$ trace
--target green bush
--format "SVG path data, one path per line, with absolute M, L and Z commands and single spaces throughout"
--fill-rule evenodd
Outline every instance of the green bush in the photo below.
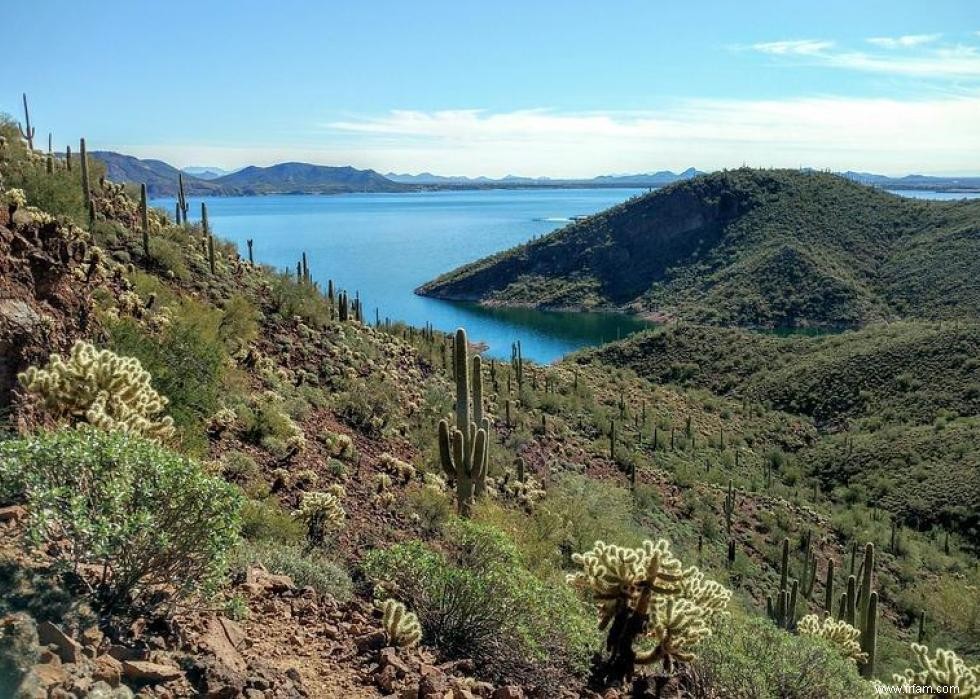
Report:
M 185 448 L 195 452 L 203 451 L 206 438 L 204 427 L 207 420 L 218 410 L 227 354 L 218 333 L 220 313 L 197 302 L 185 300 L 175 310 L 170 325 L 158 333 L 149 332 L 133 319 L 125 318 L 109 326 L 110 348 L 118 354 L 136 357 L 153 378 L 153 387 L 170 400 L 168 410 L 178 428 L 182 443 Z
M 306 530 L 302 523 L 282 508 L 275 499 L 265 500 L 250 500 L 245 503 L 242 509 L 242 522 L 241 533 L 244 538 L 250 541 L 260 541 L 284 543 L 299 543 L 305 536 Z
M 249 563 L 258 562 L 273 574 L 289 576 L 298 587 L 312 587 L 320 594 L 330 595 L 341 601 L 349 600 L 352 596 L 353 586 L 349 575 L 343 567 L 317 553 L 305 555 L 303 547 L 278 543 L 264 542 L 243 546 L 238 555 L 238 562 L 242 568 Z
M 691 696 L 700 699 L 723 697 L 735 699 L 817 699 L 871 696 L 871 688 L 859 678 L 855 663 L 847 660 L 828 642 L 818 638 L 792 635 L 760 617 L 743 617 L 735 613 L 726 627 L 714 634 L 700 646 L 699 656 L 691 668 Z
M 102 602 L 109 608 L 159 585 L 171 586 L 182 596 L 209 588 L 223 577 L 228 553 L 238 539 L 240 499 L 237 489 L 206 473 L 199 464 L 134 435 L 82 426 L 0 443 L 0 492 L 21 491 L 29 509 L 31 538 L 35 544 L 66 539 L 69 545 L 60 547 L 63 564 L 95 564 L 105 573 L 97 591 Z
M 382 592 L 405 602 L 419 616 L 426 642 L 438 646 L 448 657 L 472 657 L 489 677 L 519 676 L 535 681 L 553 681 L 556 674 L 583 673 L 599 642 L 593 615 L 565 584 L 545 584 L 526 569 L 514 544 L 496 527 L 455 519 L 447 526 L 447 541 L 452 542 L 449 553 L 438 552 L 417 541 L 369 552 L 362 563 L 367 576 L 377 582 Z

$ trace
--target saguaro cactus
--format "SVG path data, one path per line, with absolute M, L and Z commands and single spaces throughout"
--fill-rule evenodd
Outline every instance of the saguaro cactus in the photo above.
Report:
M 147 258 L 150 254 L 149 243 L 149 228 L 148 215 L 147 192 L 147 187 L 145 183 L 140 184 L 140 215 L 144 253 Z
M 877 611 L 878 596 L 877 592 L 871 592 L 868 597 L 863 627 L 861 631 L 861 651 L 867 655 L 866 661 L 859 663 L 861 675 L 868 679 L 874 677 L 874 668 L 876 659 Z
M 767 615 L 781 628 L 790 629 L 794 628 L 796 620 L 796 607 L 798 592 L 798 582 L 793 580 L 791 589 L 789 582 L 789 538 L 784 538 L 781 551 L 780 584 L 775 601 L 771 595 L 767 597 Z
M 18 125 L 22 136 L 28 142 L 28 146 L 31 151 L 34 148 L 33 141 L 35 133 L 35 128 L 31 126 L 27 97 L 26 93 L 23 93 L 23 103 L 25 118 L 25 122 L 24 126 Z
M 89 201 L 91 197 L 91 191 L 87 158 L 86 142 L 84 138 L 80 138 L 80 144 L 79 151 L 81 166 L 81 172 L 83 196 L 86 201 Z
M 735 492 L 732 478 L 730 479 L 728 485 L 726 496 L 723 508 L 726 520 L 726 529 L 729 536 L 731 535 L 732 520 L 735 508 Z
M 446 418 L 440 421 L 438 431 L 440 459 L 443 469 L 456 485 L 458 510 L 462 515 L 468 515 L 474 498 L 485 492 L 488 466 L 488 444 L 490 421 L 483 413 L 482 398 L 482 361 L 479 355 L 472 357 L 472 376 L 470 370 L 467 336 L 463 328 L 456 330 L 454 346 L 454 368 L 456 384 L 455 426 L 451 428 Z

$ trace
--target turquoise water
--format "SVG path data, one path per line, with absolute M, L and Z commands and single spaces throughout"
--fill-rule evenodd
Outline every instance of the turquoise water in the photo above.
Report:
M 420 326 L 428 322 L 447 332 L 465 326 L 472 341 L 487 343 L 489 356 L 509 359 L 511 343 L 520 339 L 524 356 L 539 362 L 551 362 L 574 350 L 623 337 L 650 325 L 630 316 L 615 314 L 565 313 L 520 309 L 499 309 L 419 297 L 412 292 L 419 285 L 462 264 L 518 244 L 567 224 L 571 217 L 595 213 L 643 191 L 631 189 L 554 189 L 546 190 L 513 190 L 447 191 L 405 194 L 360 194 L 325 196 L 204 197 L 215 233 L 238 244 L 241 254 L 246 254 L 246 239 L 253 238 L 256 261 L 294 270 L 302 251 L 306 251 L 313 276 L 325 288 L 327 278 L 352 292 L 358 291 L 364 303 L 366 320 L 374 320 L 376 307 L 382 316 Z M 191 199 L 192 220 L 199 217 L 201 198 Z M 173 199 L 160 199 L 152 204 L 172 212 Z
M 928 200 L 945 201 L 964 199 L 973 199 L 980 198 L 980 192 L 948 192 L 921 190 L 897 190 L 887 190 L 902 197 L 924 199 Z

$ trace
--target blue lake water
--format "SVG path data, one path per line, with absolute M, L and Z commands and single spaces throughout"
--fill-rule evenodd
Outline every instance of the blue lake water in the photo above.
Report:
M 324 288 L 328 278 L 352 293 L 358 290 L 364 303 L 366 320 L 374 320 L 376 307 L 382 316 L 420 326 L 428 322 L 444 332 L 465 326 L 472 340 L 487 343 L 489 356 L 508 359 L 512 342 L 520 339 L 525 356 L 540 362 L 551 362 L 574 350 L 612 340 L 650 326 L 637 318 L 617 314 L 567 313 L 522 309 L 487 308 L 472 304 L 443 301 L 416 296 L 412 291 L 422 283 L 467 262 L 514 246 L 567 224 L 571 217 L 595 213 L 645 191 L 636 189 L 545 189 L 515 190 L 446 191 L 403 194 L 358 194 L 325 196 L 204 197 L 215 233 L 236 242 L 244 255 L 246 238 L 254 239 L 256 261 L 293 270 L 303 251 L 307 253 L 312 273 Z M 978 195 L 908 190 L 894 193 L 928 199 L 953 199 Z M 174 199 L 159 199 L 152 204 L 172 212 Z M 192 202 L 192 218 L 198 218 L 202 199 L 196 197 Z
M 529 309 L 503 309 L 418 297 L 412 292 L 417 286 L 462 264 L 511 247 L 567 224 L 571 217 L 594 213 L 619 203 L 645 190 L 625 189 L 514 190 L 445 191 L 403 194 L 359 194 L 322 196 L 207 197 L 190 199 L 192 220 L 199 218 L 201 201 L 207 202 L 210 222 L 217 235 L 235 242 L 244 256 L 248 237 L 254 240 L 255 261 L 295 271 L 296 262 L 305 250 L 313 277 L 325 288 L 328 278 L 352 293 L 358 290 L 365 306 L 365 320 L 374 320 L 376 307 L 381 315 L 422 327 L 427 321 L 444 332 L 465 326 L 472 341 L 486 342 L 490 356 L 509 360 L 511 343 L 520 339 L 524 356 L 539 362 L 551 362 L 574 350 L 622 337 L 650 325 L 633 317 L 617 314 L 547 312 Z M 159 199 L 151 204 L 173 212 L 174 199 Z

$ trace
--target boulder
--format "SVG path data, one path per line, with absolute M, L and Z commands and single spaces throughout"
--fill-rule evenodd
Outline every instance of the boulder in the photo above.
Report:
M 111 655 L 106 654 L 96 657 L 94 664 L 94 669 L 92 675 L 95 680 L 103 682 L 111 688 L 119 686 L 122 675 L 122 663 Z

